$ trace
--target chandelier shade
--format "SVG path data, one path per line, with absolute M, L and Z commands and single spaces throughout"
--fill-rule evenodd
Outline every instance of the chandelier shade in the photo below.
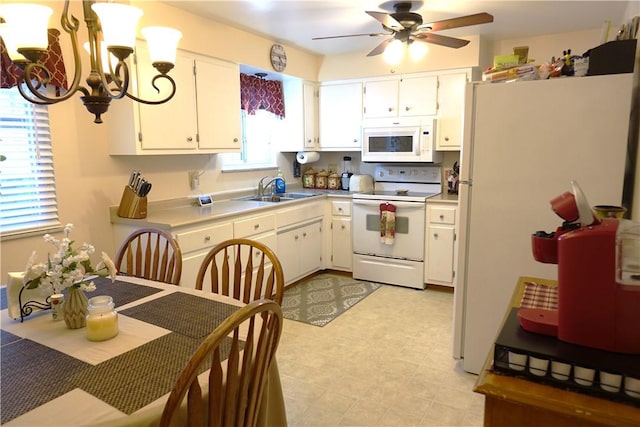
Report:
M 17 86 L 21 95 L 31 103 L 49 105 L 64 101 L 79 92 L 86 109 L 94 115 L 94 123 L 102 123 L 101 115 L 107 111 L 111 100 L 126 97 L 136 102 L 148 104 L 162 104 L 173 98 L 176 90 L 176 83 L 168 74 L 175 64 L 175 53 L 181 33 L 176 30 L 164 28 L 160 31 L 141 31 L 146 36 L 150 50 L 157 51 L 170 50 L 151 60 L 158 73 L 149 83 L 159 91 L 156 81 L 163 78 L 170 83 L 168 93 L 161 94 L 161 99 L 152 101 L 142 99 L 129 92 L 130 82 L 130 71 L 127 59 L 134 51 L 136 40 L 136 30 L 138 22 L 143 13 L 140 8 L 114 3 L 97 3 L 92 0 L 82 0 L 83 13 L 88 35 L 88 42 L 84 45 L 90 56 L 89 72 L 85 79 L 86 86 L 82 84 L 82 63 L 77 33 L 80 28 L 80 21 L 69 13 L 70 0 L 66 0 L 60 21 L 62 28 L 70 38 L 75 69 L 72 82 L 67 92 L 51 96 L 46 91 L 46 85 L 52 82 L 53 75 L 43 60 L 47 55 L 47 29 L 52 10 L 45 6 L 30 4 L 0 4 L 0 34 L 12 62 L 23 71 Z M 157 35 L 171 34 L 172 38 Z M 139 87 L 144 82 L 137 82 Z

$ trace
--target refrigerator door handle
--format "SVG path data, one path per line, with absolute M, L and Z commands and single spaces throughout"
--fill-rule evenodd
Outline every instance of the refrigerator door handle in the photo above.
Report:
M 473 185 L 473 181 L 472 179 L 470 180 L 462 180 L 457 183 L 460 185 L 467 185 L 471 186 Z

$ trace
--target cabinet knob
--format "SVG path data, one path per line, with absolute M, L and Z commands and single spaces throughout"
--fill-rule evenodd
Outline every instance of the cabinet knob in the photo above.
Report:
M 393 110 L 392 106 L 391 108 L 390 106 L 388 109 L 389 112 L 392 112 Z
M 187 137 L 187 142 L 192 142 L 193 140 L 193 138 L 191 137 Z
M 254 226 L 254 230 L 257 230 L 259 228 L 259 224 L 255 224 Z
M 356 143 L 358 142 L 358 139 L 354 139 L 353 142 Z
M 341 229 L 344 230 L 346 228 L 345 225 L 341 225 Z
M 447 137 L 445 136 L 444 140 L 447 141 L 449 141 L 449 137 Z
M 299 238 L 299 237 L 297 234 L 294 238 L 294 240 L 298 240 Z
M 444 215 L 440 214 L 442 215 L 439 215 L 439 217 L 442 221 L 444 219 Z
M 312 143 L 312 139 L 308 139 L 307 141 L 308 143 Z
M 438 233 L 434 233 L 433 235 L 436 240 L 438 237 Z
M 406 106 L 408 107 L 405 107 L 405 111 L 410 111 L 410 107 Z
M 212 238 L 208 235 L 207 234 L 204 238 L 205 243 L 206 242 L 209 242 L 211 239 Z
M 238 141 L 238 138 L 234 138 L 233 141 L 235 143 L 239 142 Z
M 344 210 L 340 207 L 339 206 L 338 211 L 342 212 Z
M 303 237 L 307 237 L 307 233 L 305 231 L 303 234 Z

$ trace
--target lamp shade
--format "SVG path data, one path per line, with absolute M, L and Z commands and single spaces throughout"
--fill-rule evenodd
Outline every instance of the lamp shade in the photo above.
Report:
M 156 26 L 151 27 L 144 27 L 141 31 L 147 41 L 151 60 L 152 63 L 157 62 L 169 62 L 175 65 L 177 45 L 182 36 L 181 32 L 172 28 Z
M 91 6 L 93 10 L 98 16 L 100 22 L 103 35 L 104 43 L 107 47 L 128 47 L 133 49 L 135 45 L 136 31 L 138 22 L 143 13 L 141 9 L 131 6 L 115 3 L 96 3 Z
M 393 65 L 398 64 L 402 59 L 404 52 L 404 45 L 401 40 L 395 39 L 387 46 L 383 54 L 383 57 L 386 63 Z
M 101 44 L 101 50 L 100 57 L 103 71 L 106 75 L 110 73 L 109 62 L 109 58 L 111 63 L 111 67 L 115 68 L 118 63 L 118 59 L 107 51 L 105 44 Z M 87 53 L 91 56 L 90 46 L 90 42 L 86 41 L 83 46 Z
M 4 19 L 7 25 L 2 35 L 4 40 L 7 33 L 5 44 L 11 55 L 14 55 L 9 44 L 13 45 L 13 49 L 24 48 L 29 48 L 46 49 L 48 45 L 48 36 L 47 31 L 49 19 L 53 12 L 51 8 L 45 6 L 33 4 L 5 4 L 0 6 L 0 14 Z
M 8 23 L 0 23 L 0 36 L 2 39 L 6 48 L 11 61 L 22 60 L 25 58 L 17 52 L 17 46 L 16 41 L 12 36 Z

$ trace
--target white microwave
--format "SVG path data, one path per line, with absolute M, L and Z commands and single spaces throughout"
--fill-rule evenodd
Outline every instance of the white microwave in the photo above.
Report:
M 431 117 L 426 118 L 401 119 L 377 119 L 364 122 L 363 129 L 362 155 L 361 160 L 365 162 L 440 162 L 443 154 L 435 151 L 435 139 L 436 119 Z

